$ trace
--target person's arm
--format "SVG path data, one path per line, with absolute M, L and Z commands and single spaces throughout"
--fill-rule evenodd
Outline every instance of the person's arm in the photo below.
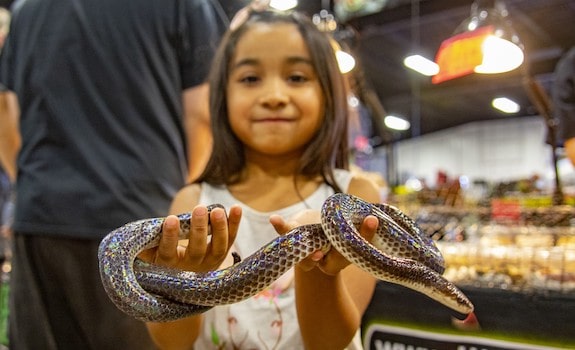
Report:
M 13 92 L 5 91 L 0 93 L 0 163 L 8 175 L 10 180 L 14 182 L 16 178 L 17 170 L 17 156 L 21 146 L 21 138 L 19 130 L 19 108 L 16 95 Z
M 371 275 L 352 265 L 336 251 L 332 249 L 326 256 L 318 250 L 295 267 L 296 307 L 300 329 L 306 349 L 342 349 L 349 345 L 360 326 L 362 316 L 370 301 L 374 291 L 376 280 Z M 320 211 L 308 210 L 291 219 L 289 223 L 279 216 L 271 216 L 270 221 L 278 233 L 284 233 L 296 226 L 320 222 Z M 359 197 L 369 202 L 376 203 L 380 201 L 378 187 L 371 180 L 355 178 L 350 185 L 349 193 Z M 360 228 L 361 235 L 370 241 L 376 231 L 379 222 L 375 216 L 368 216 Z
M 301 331 L 306 349 L 343 349 L 350 343 L 360 326 L 362 316 L 370 301 L 374 291 L 376 279 L 356 266 L 350 264 L 337 253 L 331 262 L 328 257 L 334 253 L 330 252 L 327 258 L 321 261 L 319 266 L 306 271 L 307 267 L 300 265 L 295 269 L 296 304 Z M 350 185 L 349 193 L 357 196 L 369 202 L 380 202 L 378 187 L 370 181 L 365 179 L 355 178 Z M 377 218 L 369 217 L 362 225 L 361 232 L 364 237 L 372 238 L 377 226 Z
M 140 255 L 143 260 L 152 261 L 156 264 L 192 271 L 207 271 L 217 269 L 225 259 L 229 250 L 235 239 L 241 216 L 241 208 L 237 206 L 230 207 L 227 219 L 223 209 L 214 209 L 210 214 L 208 227 L 208 213 L 205 206 L 197 206 L 201 186 L 196 184 L 185 187 L 176 194 L 170 209 L 170 214 L 177 214 L 188 212 L 193 208 L 192 220 L 188 244 L 184 247 L 179 245 L 179 223 L 177 217 L 170 215 L 164 222 L 160 244 L 157 249 L 151 249 Z M 147 330 L 158 348 L 163 350 L 176 349 L 191 349 L 200 332 L 203 318 L 201 314 L 170 322 L 146 322 Z M 208 230 L 211 234 L 211 240 L 207 240 Z
M 184 125 L 187 141 L 188 163 L 188 176 L 187 181 L 190 182 L 197 178 L 203 170 L 210 156 L 212 147 L 212 138 L 209 111 L 209 85 L 206 83 L 184 90 L 182 97 L 183 98 L 184 118 Z
M 296 305 L 298 312 L 298 321 L 306 349 L 343 349 L 349 345 L 360 326 L 362 316 L 370 301 L 375 287 L 375 279 L 355 266 L 351 264 L 339 273 L 333 276 L 325 274 L 317 268 L 307 272 L 300 268 L 296 268 Z
M 151 337 L 158 348 L 163 350 L 176 349 L 191 349 L 195 340 L 199 334 L 202 320 L 202 316 L 199 315 L 170 322 L 147 322 L 146 326 Z M 172 216 L 167 218 L 162 231 L 162 239 L 164 244 L 159 246 L 168 250 L 164 257 L 158 259 L 154 258 L 150 258 L 159 263 L 163 261 L 168 266 L 174 258 L 170 253 L 178 243 L 178 236 L 179 230 Z M 184 188 L 176 194 L 170 209 L 170 213 L 176 215 L 187 210 L 198 202 L 199 194 L 199 185 L 192 185 Z M 159 247 L 156 255 L 161 255 Z M 170 240 L 169 244 L 166 244 L 166 240 Z

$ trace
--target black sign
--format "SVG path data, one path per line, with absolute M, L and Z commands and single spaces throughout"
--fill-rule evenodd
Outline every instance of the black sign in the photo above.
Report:
M 364 349 L 369 350 L 540 350 L 557 349 L 555 348 L 492 339 L 478 336 L 466 335 L 446 334 L 392 326 L 380 324 L 373 324 L 367 328 L 364 339 Z

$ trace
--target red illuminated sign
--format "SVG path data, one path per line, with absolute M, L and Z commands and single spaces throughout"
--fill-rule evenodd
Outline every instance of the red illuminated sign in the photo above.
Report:
M 461 33 L 443 41 L 437 53 L 435 60 L 440 69 L 439 73 L 432 77 L 432 83 L 437 84 L 452 79 L 473 73 L 476 66 L 481 64 L 483 59 L 482 46 L 485 39 L 493 33 L 493 26 L 485 26 L 470 32 Z

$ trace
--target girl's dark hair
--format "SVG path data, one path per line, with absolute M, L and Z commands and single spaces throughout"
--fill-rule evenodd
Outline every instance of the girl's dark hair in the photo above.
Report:
M 309 18 L 298 12 L 279 12 L 269 10 L 260 12 L 252 12 L 244 23 L 224 35 L 217 51 L 209 78 L 210 86 L 210 104 L 211 122 L 214 139 L 212 154 L 205 169 L 196 182 L 205 182 L 215 185 L 228 185 L 238 182 L 245 163 L 244 146 L 233 132 L 229 123 L 226 88 L 230 73 L 230 64 L 238 42 L 246 31 L 255 24 L 264 23 L 291 23 L 297 27 L 307 46 L 325 98 L 325 116 L 320 128 L 307 145 L 295 175 L 314 177 L 320 174 L 325 182 L 338 192 L 342 192 L 334 178 L 334 168 L 348 169 L 347 123 L 348 119 L 347 91 L 344 79 L 339 70 L 330 38 L 313 24 Z

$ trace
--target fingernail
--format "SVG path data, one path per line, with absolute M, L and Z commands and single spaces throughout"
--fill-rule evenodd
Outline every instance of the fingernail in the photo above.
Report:
M 169 229 L 177 227 L 178 223 L 177 220 L 174 220 L 170 218 L 169 220 L 166 220 L 165 224 L 168 229 L 169 227 Z
M 193 215 L 196 216 L 202 216 L 207 215 L 207 209 L 204 207 L 196 207 L 193 212 Z
M 212 212 L 212 214 L 215 219 L 220 219 L 224 217 L 224 215 L 223 211 L 219 210 L 216 210 Z

